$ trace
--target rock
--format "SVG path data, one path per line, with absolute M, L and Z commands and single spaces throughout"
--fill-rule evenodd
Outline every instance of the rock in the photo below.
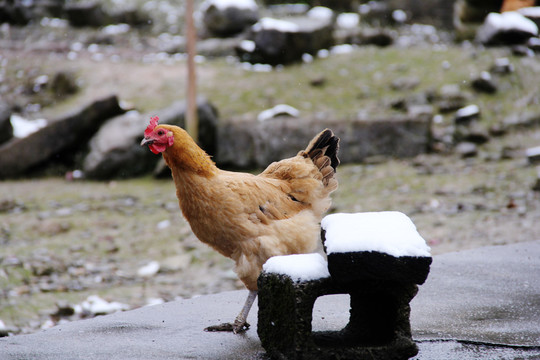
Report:
M 393 33 L 386 29 L 378 29 L 348 28 L 343 29 L 338 29 L 335 36 L 336 40 L 336 43 L 345 44 L 350 44 L 362 46 L 365 45 L 373 45 L 381 47 L 392 45 L 395 41 Z
M 537 172 L 536 181 L 534 185 L 532 186 L 532 190 L 538 192 L 540 192 L 540 168 L 537 168 Z
M 158 115 L 161 123 L 184 127 L 185 104 L 182 100 L 168 107 L 148 114 L 141 114 L 137 112 L 130 112 L 110 120 L 100 128 L 90 142 L 90 151 L 84 160 L 83 170 L 87 178 L 103 180 L 117 178 L 127 178 L 151 172 L 156 166 L 161 156 L 157 156 L 144 147 L 139 146 L 141 139 L 151 116 Z M 214 107 L 204 99 L 200 98 L 198 102 L 199 134 L 199 141 L 202 147 L 211 155 L 215 153 L 217 113 Z M 122 134 L 121 138 L 117 134 Z
M 356 10 L 358 5 L 356 0 L 307 0 L 302 2 L 312 7 L 315 6 L 322 6 L 327 7 L 334 10 L 345 11 L 351 11 Z M 272 0 L 264 0 L 263 3 L 270 6 L 272 9 L 277 6 L 288 3 L 293 3 L 290 5 L 303 5 L 296 1 Z
M 478 119 L 480 116 L 480 110 L 478 106 L 473 104 L 472 104 L 457 110 L 454 119 L 455 124 L 458 125 L 464 125 L 469 124 L 474 120 Z
M 495 59 L 494 65 L 491 67 L 490 71 L 496 74 L 509 74 L 514 72 L 515 68 L 508 58 L 504 57 L 505 58 L 499 58 Z
M 520 159 L 524 157 L 524 151 L 521 149 L 516 147 L 508 146 L 504 146 L 501 151 L 501 154 L 500 158 L 503 159 Z
M 13 136 L 13 127 L 10 120 L 11 116 L 11 111 L 7 103 L 0 102 L 0 145 L 10 140 Z
M 57 18 L 61 17 L 63 10 L 64 0 L 34 0 L 32 1 L 4 1 L 0 2 L 0 23 L 4 23 L 4 22 L 16 25 L 26 25 L 32 20 L 36 21 L 44 17 Z
M 414 105 L 410 105 L 407 109 L 407 116 L 410 118 L 415 119 L 419 118 L 417 119 L 426 118 L 424 117 L 432 118 L 435 112 L 433 106 L 429 105 L 425 105 L 413 104 Z
M 167 271 L 174 272 L 183 270 L 187 268 L 191 264 L 192 256 L 188 254 L 179 254 L 181 255 L 172 256 L 164 259 L 161 263 L 161 271 Z
M 497 13 L 491 13 L 486 17 L 482 26 L 478 30 L 476 40 L 487 45 L 509 45 L 525 43 L 529 38 L 538 35 L 538 26 L 532 21 L 517 12 L 506 12 L 501 14 Z
M 32 168 L 47 161 L 54 156 L 61 156 L 65 152 L 70 154 L 86 146 L 88 140 L 106 119 L 124 112 L 120 107 L 116 96 L 110 96 L 91 103 L 57 120 L 50 121 L 49 125 L 24 138 L 16 138 L 0 146 L 0 178 L 14 177 L 23 175 Z
M 236 50 L 241 61 L 246 61 L 254 64 L 258 63 L 274 65 L 291 63 L 301 60 L 304 54 L 309 54 L 314 55 L 317 51 L 331 47 L 334 42 L 332 34 L 333 32 L 333 23 L 322 21 L 308 17 L 293 17 L 282 20 L 265 17 L 261 19 L 251 27 L 251 29 L 247 39 L 253 42 L 251 46 L 242 46 Z
M 526 149 L 525 154 L 529 163 L 532 164 L 539 164 L 540 162 L 540 146 L 536 146 L 538 147 L 534 147 Z
M 78 91 L 78 87 L 75 76 L 73 73 L 62 71 L 58 71 L 54 76 L 50 84 L 50 88 L 57 98 L 61 98 L 70 95 L 74 94 Z
M 475 123 L 464 126 L 465 125 L 457 125 L 454 132 L 454 141 L 457 143 L 464 141 L 480 145 L 486 143 L 490 140 L 490 136 L 488 130 L 487 130 L 478 124 Z
M 201 39 L 197 41 L 196 46 L 197 54 L 206 57 L 215 57 L 236 56 L 236 49 L 241 46 L 243 39 L 240 35 L 236 37 L 226 38 L 215 38 Z M 187 52 L 186 42 L 185 37 L 177 40 L 167 43 L 163 50 L 170 54 L 183 53 Z
M 143 12 L 135 7 L 128 7 L 123 9 L 120 9 L 110 14 L 111 22 L 118 24 L 127 24 L 131 26 L 139 27 L 151 24 L 152 20 L 149 15 Z
M 539 53 L 540 51 L 540 38 L 536 37 L 532 37 L 527 41 L 526 46 L 532 50 L 536 53 Z
M 257 3 L 253 0 L 247 0 L 235 2 L 231 1 L 213 0 L 208 0 L 203 3 L 201 10 L 203 19 L 203 23 L 207 32 L 212 36 L 224 37 L 234 35 L 241 32 L 258 21 L 259 17 L 258 13 L 259 11 Z
M 69 317 L 75 314 L 75 310 L 74 307 L 65 301 L 61 300 L 56 303 L 57 308 L 55 312 L 50 315 L 54 317 L 54 318 Z
M 100 315 L 104 315 L 116 312 L 121 311 L 129 310 L 129 305 L 117 302 L 109 302 L 103 299 L 96 295 L 91 295 L 79 305 L 75 307 L 75 312 L 84 312 L 93 316 Z
M 471 85 L 474 90 L 481 92 L 492 94 L 497 91 L 497 86 L 490 73 L 484 70 L 479 76 L 472 79 Z
M 526 129 L 540 125 L 540 113 L 535 113 L 528 112 L 524 113 L 516 113 L 504 119 L 502 127 L 506 130 L 515 129 Z
M 469 142 L 461 142 L 456 146 L 455 150 L 461 157 L 465 158 L 469 157 L 473 157 L 477 155 L 478 151 L 476 144 Z
M 469 97 L 465 95 L 457 84 L 449 84 L 443 86 L 434 94 L 433 99 L 441 113 L 447 113 L 452 112 L 464 107 Z
M 406 116 L 397 116 L 392 118 L 385 118 L 366 120 L 356 119 L 345 122 L 303 118 L 294 119 L 278 117 L 266 122 L 256 122 L 248 118 L 234 119 L 221 123 L 218 130 L 219 146 L 215 160 L 220 166 L 247 167 L 266 167 L 272 162 L 295 155 L 298 151 L 305 148 L 310 140 L 320 131 L 327 127 L 331 128 L 337 136 L 341 138 L 340 157 L 342 163 L 359 162 L 370 156 L 383 155 L 398 157 L 409 157 L 423 153 L 428 149 L 431 135 L 431 116 L 424 116 L 413 118 Z
M 76 27 L 98 27 L 106 25 L 111 22 L 99 2 L 84 2 L 80 3 L 76 3 L 68 3 L 65 7 L 65 13 L 71 26 Z
M 512 53 L 512 54 L 516 56 L 527 57 L 534 57 L 534 51 L 527 46 L 525 45 L 515 45 L 511 47 Z

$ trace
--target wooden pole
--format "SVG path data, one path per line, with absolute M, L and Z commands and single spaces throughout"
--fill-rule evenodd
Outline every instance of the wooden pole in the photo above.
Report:
M 186 118 L 186 130 L 197 143 L 198 140 L 198 129 L 197 106 L 197 90 L 196 77 L 195 60 L 194 60 L 196 52 L 196 31 L 193 19 L 193 15 L 194 9 L 193 4 L 193 0 L 186 0 L 186 30 L 187 64 L 187 70 L 188 74 L 187 79 L 187 96 L 186 103 L 187 101 Z

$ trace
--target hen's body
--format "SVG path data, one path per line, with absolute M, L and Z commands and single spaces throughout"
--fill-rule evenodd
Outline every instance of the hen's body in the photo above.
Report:
M 328 195 L 331 190 L 323 186 L 320 173 L 311 160 L 300 157 L 275 163 L 259 176 L 218 170 L 211 176 L 200 176 L 172 167 L 180 206 L 184 215 L 198 239 L 212 247 L 223 255 L 232 258 L 236 263 L 236 272 L 249 290 L 257 290 L 257 280 L 263 264 L 272 256 L 279 255 L 304 253 L 314 251 L 317 245 L 320 219 L 331 203 Z M 290 173 L 297 175 L 292 178 L 279 178 Z
M 163 143 L 169 141 L 173 145 L 161 146 L 159 141 L 151 136 L 145 138 L 142 143 L 149 143 L 153 152 L 161 152 L 167 164 L 171 169 L 181 210 L 198 239 L 235 261 L 237 274 L 251 292 L 257 291 L 257 279 L 266 260 L 272 256 L 313 252 L 317 247 L 320 220 L 331 203 L 329 194 L 337 188 L 335 169 L 339 163 L 337 156 L 338 140 L 329 129 L 324 131 L 314 138 L 305 150 L 299 152 L 297 156 L 273 163 L 263 172 L 258 175 L 225 171 L 218 169 L 203 150 L 199 148 L 184 130 L 174 126 L 158 125 L 153 129 L 153 133 L 165 132 Z M 169 140 L 172 135 L 175 141 Z

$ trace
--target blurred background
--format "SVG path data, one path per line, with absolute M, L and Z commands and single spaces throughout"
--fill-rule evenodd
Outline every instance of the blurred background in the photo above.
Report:
M 192 1 L 196 50 L 188 56 L 186 0 L 129 1 L 5 0 L 0 2 L 0 335 L 28 333 L 63 322 L 205 294 L 244 288 L 232 270 L 234 264 L 198 242 L 180 212 L 170 175 L 158 156 L 139 145 L 150 116 L 159 116 L 161 122 L 185 126 L 195 122 L 199 143 L 222 169 L 257 172 L 271 162 L 294 155 L 319 131 L 328 126 L 341 138 L 339 182 L 331 212 L 399 210 L 411 217 L 435 254 L 478 247 L 539 239 L 540 227 L 534 222 L 540 214 L 540 70 L 540 2 L 524 0 L 474 0 L 286 1 L 224 0 Z M 186 101 L 190 92 L 197 95 L 193 103 Z M 188 84 L 188 73 L 196 80 Z

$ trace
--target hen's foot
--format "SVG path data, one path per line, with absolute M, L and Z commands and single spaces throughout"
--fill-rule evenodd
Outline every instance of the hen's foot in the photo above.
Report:
M 236 334 L 239 333 L 244 332 L 248 330 L 250 326 L 250 324 L 246 322 L 241 323 L 235 321 L 235 323 L 223 323 L 218 325 L 210 326 L 204 329 L 204 331 L 211 332 L 232 332 Z

